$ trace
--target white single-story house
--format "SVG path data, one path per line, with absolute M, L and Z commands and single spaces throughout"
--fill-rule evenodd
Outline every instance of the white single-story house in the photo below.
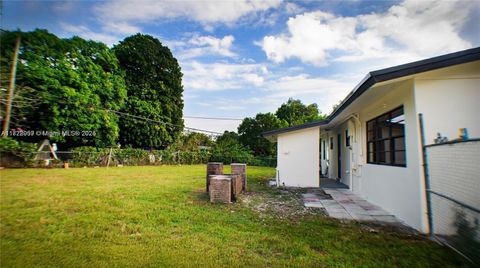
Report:
M 451 139 L 457 138 L 459 128 L 467 128 L 470 138 L 480 138 L 480 47 L 467 50 L 371 72 L 367 75 L 325 120 L 266 132 L 264 136 L 277 142 L 277 180 L 280 185 L 299 187 L 321 187 L 320 176 L 336 179 L 348 186 L 350 190 L 364 198 L 368 201 L 385 209 L 410 226 L 422 232 L 428 232 L 428 227 L 420 129 L 418 114 L 423 113 L 425 140 L 427 144 L 432 144 L 438 133 Z

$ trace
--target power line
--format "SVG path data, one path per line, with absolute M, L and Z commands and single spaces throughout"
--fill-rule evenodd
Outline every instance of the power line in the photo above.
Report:
M 93 105 L 89 105 L 90 108 L 98 109 L 124 116 L 135 118 L 141 120 L 152 122 L 152 123 L 168 125 L 177 128 L 183 128 L 190 131 L 208 133 L 208 134 L 218 136 L 223 134 L 221 133 L 197 128 L 193 128 L 174 124 L 173 123 L 156 120 L 151 119 L 144 117 L 123 112 L 113 110 L 102 107 L 95 106 Z M 58 99 L 57 98 L 58 96 L 48 92 L 42 92 L 42 93 L 50 96 L 56 98 L 56 102 L 57 101 L 60 102 L 67 103 L 66 101 Z
M 183 118 L 189 118 L 198 119 L 215 120 L 224 120 L 237 121 L 241 121 L 244 119 L 236 118 L 229 118 L 213 117 L 208 117 L 192 116 L 183 116 Z
M 159 124 L 163 124 L 168 125 L 175 127 L 181 127 L 178 125 L 176 125 L 172 123 L 155 120 L 144 117 L 139 116 L 126 113 L 113 110 L 104 108 L 99 108 L 109 112 L 115 113 L 124 116 L 126 116 L 134 118 L 151 122 Z M 192 131 L 198 131 L 212 134 L 217 135 L 222 135 L 222 133 L 206 130 L 196 128 L 186 127 L 184 125 L 184 129 Z M 99 107 L 92 107 L 94 108 L 98 108 Z
M 196 128 L 189 127 L 178 125 L 176 125 L 172 123 L 156 120 L 150 119 L 148 118 L 135 115 L 117 111 L 101 107 L 99 107 L 91 105 L 90 107 L 92 108 L 99 109 L 125 116 L 147 121 L 159 124 L 163 124 L 175 127 L 177 128 L 178 127 L 183 128 L 190 131 L 197 132 L 202 132 L 218 136 L 223 134 L 223 133 L 207 130 Z M 49 92 L 40 92 L 56 99 L 56 101 L 66 103 L 68 103 L 63 100 L 59 100 L 57 95 L 55 95 Z M 197 117 L 200 118 L 205 119 L 228 120 L 242 120 L 244 119 L 224 118 L 217 118 L 201 117 Z M 34 96 L 37 97 L 34 99 L 38 99 L 38 96 Z M 38 91 L 34 89 L 34 91 Z M 26 98 L 24 99 L 28 99 L 30 98 Z

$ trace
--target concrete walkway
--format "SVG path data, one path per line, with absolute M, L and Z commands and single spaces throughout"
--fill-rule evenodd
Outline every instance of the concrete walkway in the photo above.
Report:
M 305 207 L 312 207 L 325 209 L 329 217 L 340 219 L 351 220 L 384 222 L 398 224 L 402 223 L 392 215 L 381 208 L 370 203 L 346 189 L 324 189 L 324 192 L 332 197 L 332 199 L 328 199 L 315 193 L 309 193 L 303 194 L 303 199 Z

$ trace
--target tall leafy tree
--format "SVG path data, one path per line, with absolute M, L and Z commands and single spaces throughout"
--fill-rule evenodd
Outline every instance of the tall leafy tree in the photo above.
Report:
M 224 131 L 224 133 L 218 137 L 217 136 L 216 143 L 228 144 L 237 143 L 239 142 L 239 136 L 236 132 L 230 131 Z
M 198 150 L 201 146 L 210 147 L 214 145 L 214 143 L 210 137 L 202 133 L 191 132 L 193 133 L 184 134 L 180 135 L 176 140 L 170 147 L 171 148 L 176 150 L 189 151 L 193 151 Z
M 305 123 L 323 119 L 326 117 L 319 112 L 317 104 L 313 104 L 307 105 L 303 104 L 300 100 L 290 98 L 287 102 L 282 104 L 277 110 L 275 114 L 279 119 L 287 122 L 289 126 L 299 125 Z
M 34 100 L 35 105 L 26 106 L 21 112 L 21 119 L 14 122 L 13 128 L 19 126 L 31 130 L 42 130 L 60 133 L 60 135 L 51 137 L 50 139 L 70 147 L 81 145 L 110 146 L 117 141 L 119 133 L 118 122 L 118 116 L 104 109 L 118 110 L 123 104 L 126 95 L 125 82 L 116 57 L 106 45 L 92 41 L 87 41 L 78 37 L 74 37 L 70 39 L 61 39 L 45 30 L 37 30 L 30 32 L 3 32 L 1 37 L 0 64 L 10 69 L 14 45 L 16 36 L 20 34 L 21 38 L 17 76 L 17 84 L 19 89 L 30 89 L 21 97 L 25 100 Z M 40 139 L 45 137 L 34 136 L 33 140 Z M 66 136 L 61 135 L 61 130 L 66 132 Z
M 263 132 L 287 126 L 286 122 L 281 120 L 271 113 L 259 113 L 253 118 L 245 118 L 239 126 L 238 128 L 239 138 L 240 143 L 246 146 L 253 151 L 255 155 L 267 156 L 271 156 L 275 155 L 276 150 L 275 144 L 271 142 L 262 136 Z
M 183 103 L 182 96 L 183 92 L 181 68 L 169 49 L 157 39 L 149 35 L 137 34 L 127 38 L 114 47 L 114 51 L 125 74 L 128 96 L 123 112 L 157 121 L 163 123 L 154 123 L 129 117 L 121 118 L 121 143 L 137 147 L 144 147 L 165 148 L 175 140 L 183 129 L 183 121 L 182 117 Z
M 215 144 L 211 151 L 211 161 L 217 161 L 226 163 L 230 163 L 231 161 L 238 162 L 242 162 L 246 163 L 251 161 L 254 157 L 251 150 L 240 143 L 238 134 L 234 132 L 225 131 L 221 136 L 217 137 Z

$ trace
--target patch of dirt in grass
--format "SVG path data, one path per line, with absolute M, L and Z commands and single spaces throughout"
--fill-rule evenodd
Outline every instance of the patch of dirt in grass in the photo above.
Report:
M 297 219 L 305 216 L 316 215 L 325 215 L 324 209 L 314 208 L 308 208 L 303 206 L 303 199 L 301 194 L 306 192 L 306 189 L 292 188 L 271 188 L 267 190 L 259 192 L 248 192 L 241 195 L 238 201 L 241 204 L 251 209 L 260 214 L 261 217 L 272 217 L 282 219 Z
M 327 253 L 323 248 L 316 246 L 310 246 L 310 249 L 314 252 L 319 255 L 323 255 L 321 256 L 327 255 Z

